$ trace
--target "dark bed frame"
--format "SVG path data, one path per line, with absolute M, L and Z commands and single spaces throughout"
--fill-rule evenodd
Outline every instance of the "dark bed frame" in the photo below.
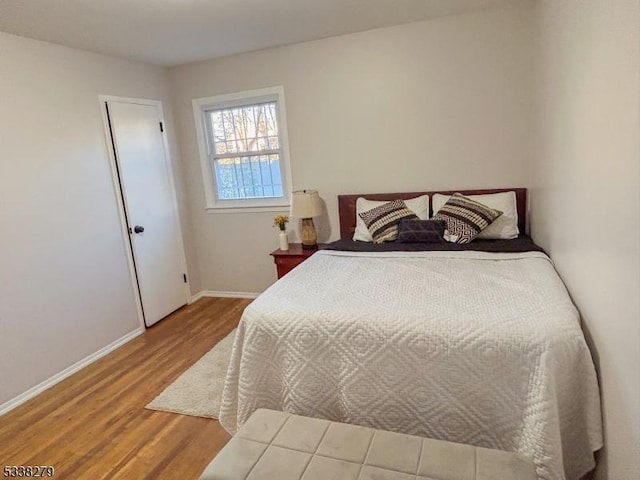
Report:
M 466 190 L 431 191 L 427 192 L 384 193 L 370 194 L 359 194 L 339 195 L 338 200 L 340 227 L 340 234 L 341 238 L 350 238 L 355 230 L 356 222 L 356 201 L 358 197 L 363 197 L 369 200 L 384 201 L 388 201 L 396 199 L 400 199 L 404 200 L 423 195 L 429 195 L 429 210 L 431 215 L 433 212 L 432 201 L 433 195 L 437 193 L 446 195 L 450 195 L 454 193 L 460 193 L 464 195 L 475 195 L 497 193 L 514 191 L 516 196 L 518 220 L 518 226 L 521 233 L 526 233 L 527 217 L 527 188 L 503 188 L 501 189 Z

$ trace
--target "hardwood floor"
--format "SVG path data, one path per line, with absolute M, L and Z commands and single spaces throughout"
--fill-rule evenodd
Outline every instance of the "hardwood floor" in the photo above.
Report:
M 216 420 L 148 410 L 143 407 L 232 330 L 238 323 L 242 312 L 251 300 L 214 298 L 205 298 L 179 310 L 137 338 L 0 418 L 0 465 L 50 465 L 55 467 L 55 479 L 196 479 L 206 465 L 225 444 L 230 437 Z

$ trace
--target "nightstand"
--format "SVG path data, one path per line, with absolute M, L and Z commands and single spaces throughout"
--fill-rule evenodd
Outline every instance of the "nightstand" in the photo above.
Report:
M 303 250 L 300 243 L 289 243 L 289 250 L 285 251 L 279 249 L 272 252 L 271 255 L 274 259 L 274 263 L 276 264 L 278 280 L 281 278 L 287 273 L 319 250 L 326 248 L 326 244 L 318 244 L 318 250 Z

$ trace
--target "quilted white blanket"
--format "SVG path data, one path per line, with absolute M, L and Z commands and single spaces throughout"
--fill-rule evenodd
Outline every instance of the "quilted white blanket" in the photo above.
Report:
M 594 467 L 593 452 L 602 447 L 600 399 L 593 363 L 579 324 L 579 316 L 549 258 L 541 253 L 500 254 L 480 252 L 423 252 L 361 253 L 320 251 L 271 287 L 246 308 L 239 326 L 225 384 L 220 421 L 232 434 L 259 407 L 521 453 L 534 459 L 540 479 L 577 479 Z

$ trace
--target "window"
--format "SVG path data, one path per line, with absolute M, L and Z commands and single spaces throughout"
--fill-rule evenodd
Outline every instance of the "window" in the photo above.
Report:
M 289 205 L 289 194 L 290 178 L 284 109 L 284 94 L 282 86 L 248 92 L 197 99 L 193 101 L 207 200 L 207 208 L 253 208 L 282 207 Z

